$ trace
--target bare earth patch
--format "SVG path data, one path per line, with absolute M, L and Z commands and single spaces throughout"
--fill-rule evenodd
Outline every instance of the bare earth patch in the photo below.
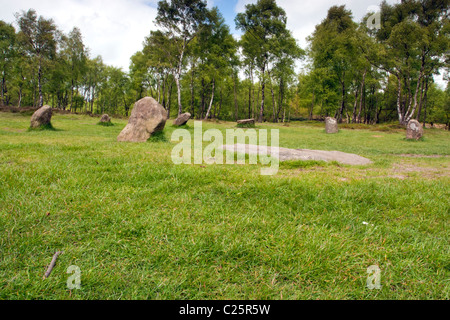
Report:
M 5 127 L 3 128 L 2 129 L 2 130 L 10 132 L 21 133 L 27 131 L 24 129 L 17 129 Z
M 449 155 L 430 155 L 412 154 L 401 154 L 397 156 L 403 157 L 416 158 L 435 158 L 446 157 L 450 157 Z
M 309 150 L 307 149 L 291 149 L 279 147 L 278 150 L 279 155 L 278 157 L 280 161 L 297 160 L 305 160 L 324 161 L 328 162 L 332 161 L 336 161 L 342 164 L 355 165 L 364 165 L 371 164 L 373 161 L 355 154 L 346 153 L 338 151 Z M 247 144 L 236 144 L 234 145 L 226 145 L 220 146 L 225 150 L 239 153 L 252 154 L 271 154 L 272 150 L 271 147 L 260 146 Z
M 399 162 L 394 164 L 391 168 L 368 168 L 364 169 L 345 167 L 320 167 L 300 168 L 293 170 L 283 170 L 279 176 L 284 177 L 300 176 L 304 174 L 314 174 L 323 175 L 329 178 L 333 178 L 342 182 L 349 182 L 357 180 L 385 178 L 390 178 L 402 180 L 417 178 L 422 179 L 428 179 L 432 180 L 444 177 L 450 177 L 450 166 L 431 167 L 409 163 L 403 163 Z

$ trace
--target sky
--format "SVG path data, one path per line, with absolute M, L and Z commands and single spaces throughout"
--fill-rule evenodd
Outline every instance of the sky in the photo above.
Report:
M 32 8 L 36 10 L 37 14 L 54 20 L 59 29 L 66 33 L 70 32 L 73 27 L 78 27 L 81 31 L 85 45 L 90 49 L 91 57 L 101 55 L 105 64 L 121 67 L 124 71 L 128 71 L 131 56 L 142 48 L 142 43 L 151 30 L 156 30 L 154 23 L 157 12 L 157 0 L 0 0 L 0 20 L 11 23 L 16 27 L 14 14 Z M 314 30 L 316 25 L 320 23 L 326 16 L 328 10 L 331 6 L 345 4 L 347 9 L 352 10 L 355 21 L 360 21 L 368 11 L 375 11 L 381 0 L 277 0 L 277 4 L 285 10 L 287 15 L 287 26 L 300 46 L 305 49 L 307 45 L 306 39 Z M 245 4 L 256 3 L 256 0 L 208 0 L 208 7 L 217 6 L 224 17 L 231 31 L 237 39 L 242 33 L 235 29 L 234 19 L 237 13 L 245 11 Z M 386 0 L 391 4 L 400 2 L 400 0 Z

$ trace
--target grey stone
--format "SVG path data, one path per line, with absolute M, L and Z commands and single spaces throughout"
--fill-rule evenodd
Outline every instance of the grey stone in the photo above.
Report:
M 111 119 L 109 115 L 107 114 L 103 114 L 100 120 L 100 122 L 105 123 L 111 122 Z
M 117 139 L 118 141 L 133 142 L 144 142 L 148 140 L 152 134 L 163 130 L 167 119 L 167 111 L 154 99 L 150 97 L 146 97 L 136 102 L 132 111 L 127 125 L 119 135 Z
M 50 106 L 46 105 L 37 110 L 32 116 L 31 119 L 31 123 L 30 127 L 34 129 L 42 126 L 51 125 L 52 109 Z
M 189 120 L 191 118 L 191 114 L 189 113 L 184 113 L 182 114 L 174 120 L 173 125 L 177 126 L 181 126 L 186 124 Z
M 326 133 L 332 134 L 333 133 L 338 133 L 338 124 L 336 119 L 331 117 L 327 117 L 325 120 L 325 127 Z
M 255 124 L 255 119 L 245 119 L 241 120 L 238 120 L 237 123 L 240 124 Z
M 412 139 L 419 140 L 423 135 L 424 131 L 422 125 L 416 120 L 410 120 L 407 126 L 406 133 L 406 139 Z

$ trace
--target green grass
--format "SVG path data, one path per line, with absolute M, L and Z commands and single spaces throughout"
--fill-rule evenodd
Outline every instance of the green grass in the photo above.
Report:
M 239 128 L 256 128 L 255 124 L 253 123 L 244 123 L 242 124 L 237 124 L 236 127 Z
M 355 130 L 342 128 L 338 134 L 327 136 L 322 126 L 299 123 L 284 125 L 259 124 L 258 129 L 280 129 L 280 147 L 343 151 L 356 153 L 374 160 L 372 165 L 353 167 L 315 161 L 282 163 L 276 176 L 260 176 L 261 165 L 173 165 L 170 155 L 175 142 L 169 140 L 175 128 L 167 124 L 164 131 L 146 143 L 120 143 L 115 140 L 127 121 L 118 118 L 112 127 L 96 126 L 96 120 L 87 116 L 54 114 L 52 121 L 57 131 L 28 131 L 29 116 L 0 112 L 0 299 L 449 299 L 449 168 L 450 142 L 449 133 L 441 130 L 425 130 L 424 141 L 406 141 L 404 131 L 378 132 L 363 128 Z M 382 290 L 370 290 L 366 287 L 367 267 L 377 264 L 381 270 Z M 81 268 L 81 290 L 67 290 L 67 270 L 72 264 Z M 55 251 L 64 251 L 49 278 L 43 281 L 42 277 Z M 233 122 L 203 122 L 203 128 L 236 128 Z M 401 154 L 424 155 L 428 157 L 405 157 Z M 187 129 L 192 133 L 194 129 L 191 120 Z
M 115 126 L 114 125 L 111 121 L 106 122 L 102 122 L 100 121 L 96 124 L 98 125 L 107 127 L 111 126 Z
M 28 128 L 28 131 L 39 131 L 48 130 L 55 131 L 58 129 L 55 129 L 51 123 L 49 123 L 47 124 L 41 125 L 38 127 L 33 128 L 31 127 Z

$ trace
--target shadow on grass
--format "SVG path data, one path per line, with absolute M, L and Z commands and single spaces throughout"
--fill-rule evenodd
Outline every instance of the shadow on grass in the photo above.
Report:
M 403 141 L 415 143 L 424 142 L 428 141 L 427 140 L 423 135 L 421 138 L 417 139 L 407 139 L 406 137 L 402 139 Z
M 160 132 L 153 133 L 149 139 L 148 138 L 147 142 L 169 142 L 169 140 L 166 136 L 164 132 L 165 131 L 158 131 Z
M 29 132 L 42 131 L 63 131 L 65 130 L 55 128 L 50 122 L 49 124 L 38 126 L 40 127 L 34 128 L 29 127 L 27 131 Z
M 111 122 L 101 122 L 101 121 L 96 124 L 102 126 L 106 127 L 110 127 L 116 125 Z
M 171 127 L 177 129 L 191 129 L 191 127 L 187 124 L 182 125 L 180 126 L 172 124 Z
M 293 169 L 300 168 L 321 167 L 329 167 L 333 166 L 337 167 L 341 167 L 341 165 L 339 162 L 335 161 L 328 162 L 324 161 L 308 160 L 287 160 L 289 161 L 284 161 L 280 162 L 279 167 L 280 165 L 280 169 Z
M 236 127 L 239 128 L 256 128 L 256 125 L 254 124 L 250 124 L 251 123 L 247 124 L 237 124 Z

